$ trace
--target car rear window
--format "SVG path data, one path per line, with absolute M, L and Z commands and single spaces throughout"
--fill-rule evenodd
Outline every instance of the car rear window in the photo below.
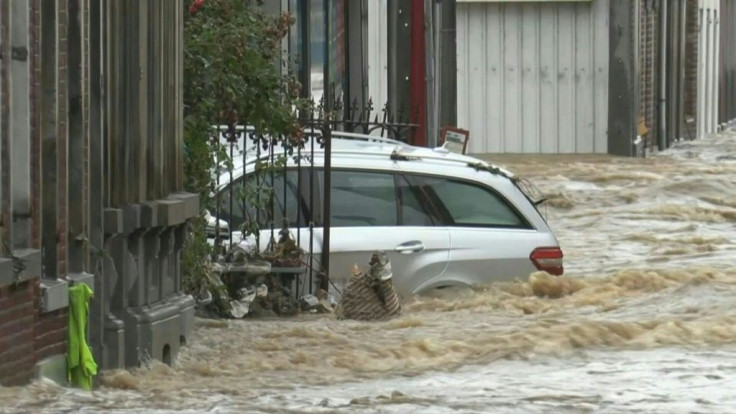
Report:
M 452 225 L 463 226 L 486 227 L 529 228 L 528 224 L 508 202 L 501 196 L 485 187 L 462 181 L 437 177 L 422 177 L 419 181 L 426 193 L 443 207 L 450 219 Z

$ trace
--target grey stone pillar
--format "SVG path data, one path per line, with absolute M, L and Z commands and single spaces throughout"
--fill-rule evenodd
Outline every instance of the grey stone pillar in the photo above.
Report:
M 100 347 L 103 351 L 101 357 L 100 366 L 104 369 L 121 368 L 125 366 L 125 324 L 119 316 L 124 311 L 125 291 L 118 286 L 122 281 L 117 269 L 124 271 L 123 261 L 119 256 L 115 257 L 112 255 L 125 250 L 124 246 L 122 209 L 104 209 L 104 238 L 105 236 L 102 275 L 96 279 L 102 280 L 102 291 L 97 294 L 102 297 L 102 343 Z

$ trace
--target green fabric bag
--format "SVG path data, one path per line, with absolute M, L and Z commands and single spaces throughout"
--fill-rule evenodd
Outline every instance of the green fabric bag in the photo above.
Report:
M 71 385 L 88 390 L 92 390 L 93 384 L 93 378 L 97 373 L 98 368 L 88 344 L 86 332 L 88 323 L 89 309 L 89 301 L 93 296 L 93 291 L 86 283 L 80 283 L 69 288 L 69 300 L 70 304 L 69 321 L 69 330 L 68 353 L 67 357 L 68 363 L 68 378 Z

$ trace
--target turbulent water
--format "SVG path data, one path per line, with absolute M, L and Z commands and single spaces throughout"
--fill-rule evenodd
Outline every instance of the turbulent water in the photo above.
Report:
M 736 412 L 736 186 L 736 131 L 701 141 L 684 143 L 649 159 L 628 159 L 603 156 L 491 157 L 531 180 L 548 195 L 547 216 L 565 252 L 566 277 L 532 274 L 527 281 L 482 286 L 472 290 L 443 290 L 427 296 L 406 299 L 401 318 L 379 323 L 337 321 L 330 317 L 304 316 L 294 319 L 225 321 L 197 320 L 194 335 L 173 367 L 158 364 L 132 371 L 105 372 L 100 389 L 93 392 L 65 389 L 44 381 L 18 388 L 0 388 L 0 412 L 244 412 L 385 413 L 506 412 L 633 412 L 692 413 Z

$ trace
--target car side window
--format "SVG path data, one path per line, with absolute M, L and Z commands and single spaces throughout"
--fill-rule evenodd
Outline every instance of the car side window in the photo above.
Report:
M 288 218 L 290 227 L 297 227 L 297 215 L 299 208 L 297 202 L 297 180 L 298 174 L 296 170 L 287 170 L 285 181 L 284 174 L 275 174 L 273 185 L 274 198 L 273 215 L 274 226 L 280 228 L 283 222 L 284 217 Z M 254 204 L 255 200 L 243 200 L 243 178 L 234 181 L 232 185 L 233 211 L 230 211 L 230 187 L 226 188 L 220 192 L 221 201 L 220 210 L 221 217 L 229 223 L 232 230 L 239 230 L 248 217 L 256 220 L 257 213 Z M 260 201 L 262 208 L 258 216 L 262 229 L 269 224 L 271 214 L 266 193 L 271 187 L 270 177 L 266 177 L 263 186 L 266 190 L 261 193 L 263 197 Z M 255 177 L 250 173 L 247 178 L 247 184 L 250 190 L 249 194 L 255 194 Z M 301 211 L 301 223 L 305 222 L 306 210 L 303 203 Z M 246 215 L 242 214 L 244 204 Z
M 421 189 L 416 186 L 412 186 L 405 176 L 397 176 L 398 193 L 401 213 L 400 220 L 400 225 L 407 226 L 432 226 L 434 222 L 428 212 L 421 193 Z
M 450 225 L 477 227 L 528 228 L 528 224 L 510 204 L 501 196 L 488 188 L 462 181 L 437 177 L 422 177 L 420 182 L 427 193 L 444 207 L 451 221 Z
M 397 215 L 397 209 L 396 188 L 393 173 L 380 173 L 357 171 L 333 170 L 331 177 L 332 182 L 331 205 L 331 225 L 335 227 L 386 226 L 396 226 L 398 222 Z M 323 182 L 324 174 L 321 170 L 320 182 Z
M 220 197 L 219 204 L 219 210 L 220 218 L 228 222 L 230 228 L 234 231 L 239 230 L 244 221 L 244 215 L 242 209 L 242 203 L 240 199 L 243 189 L 243 181 L 242 178 L 233 182 L 228 186 L 219 192 Z M 233 202 L 233 211 L 230 210 L 231 197 Z M 231 195 L 231 187 L 232 189 L 232 198 Z M 215 203 L 219 202 L 216 199 Z

